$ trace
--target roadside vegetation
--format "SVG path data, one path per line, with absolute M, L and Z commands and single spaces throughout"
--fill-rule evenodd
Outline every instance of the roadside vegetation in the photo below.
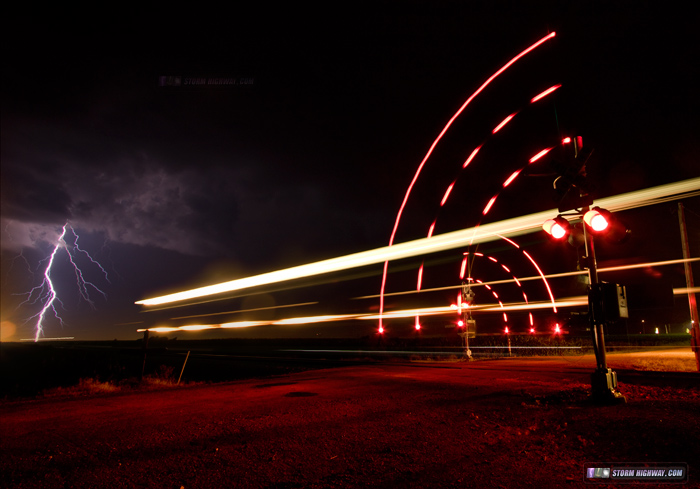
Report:
M 0 401 L 47 398 L 66 396 L 110 395 L 140 389 L 174 388 L 184 368 L 180 385 L 221 382 L 286 374 L 295 371 L 328 367 L 336 364 L 386 362 L 466 362 L 463 340 L 456 335 L 452 338 L 425 335 L 402 338 L 365 337 L 352 339 L 232 340 L 179 340 L 167 338 L 156 338 L 150 343 L 144 363 L 144 351 L 140 342 L 131 342 L 9 343 L 0 343 Z M 689 335 L 605 335 L 609 366 L 619 369 L 688 372 L 696 371 L 695 361 L 689 347 Z M 593 352 L 589 336 L 559 335 L 503 335 L 481 335 L 469 341 L 473 357 L 477 360 L 518 357 L 563 357 L 575 362 Z M 672 347 L 688 347 L 684 354 L 662 355 L 647 352 Z M 192 358 L 186 362 L 188 350 L 193 352 Z

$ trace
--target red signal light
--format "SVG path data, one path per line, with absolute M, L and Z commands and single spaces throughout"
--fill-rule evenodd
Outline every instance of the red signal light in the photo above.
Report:
M 543 225 L 543 230 L 549 234 L 556 239 L 561 239 L 565 237 L 570 231 L 571 227 L 569 223 L 565 218 L 559 216 L 556 218 L 547 220 Z
M 617 219 L 610 211 L 598 207 L 594 207 L 585 214 L 583 219 L 592 231 L 598 234 L 604 235 L 606 240 L 615 243 L 624 243 L 629 238 L 631 231 L 626 224 Z
M 608 212 L 597 207 L 590 210 L 584 215 L 583 219 L 586 224 L 593 230 L 597 232 L 601 232 L 607 229 L 610 223 L 608 218 L 606 217 L 605 213 L 609 214 Z

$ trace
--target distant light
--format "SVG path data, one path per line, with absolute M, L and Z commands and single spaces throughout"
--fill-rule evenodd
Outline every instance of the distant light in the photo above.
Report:
M 383 326 L 379 326 L 378 331 L 381 335 L 382 334 L 384 333 L 384 329 Z
M 416 316 L 415 328 L 417 331 L 421 329 L 421 326 L 419 322 L 419 318 L 417 317 Z
M 463 327 L 464 326 L 464 322 L 461 320 L 460 319 L 457 323 L 457 324 L 459 327 Z
M 563 145 L 564 144 L 567 144 L 571 142 L 571 138 L 569 137 L 567 137 L 562 140 Z
M 531 327 L 530 329 L 530 333 L 535 333 L 535 329 Z
M 655 329 L 655 334 L 659 334 L 659 329 L 657 326 Z
M 561 333 L 560 327 L 559 324 L 556 324 L 555 327 L 555 334 L 557 334 Z
M 509 329 L 506 325 L 504 332 L 505 330 L 505 334 L 509 334 Z

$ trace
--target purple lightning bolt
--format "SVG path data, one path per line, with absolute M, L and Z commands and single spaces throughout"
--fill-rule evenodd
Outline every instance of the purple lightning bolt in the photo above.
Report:
M 67 257 L 75 272 L 76 284 L 80 297 L 84 300 L 94 309 L 95 305 L 90 296 L 90 289 L 96 291 L 106 299 L 106 294 L 93 283 L 85 279 L 82 271 L 75 259 L 78 253 L 85 256 L 92 264 L 97 266 L 109 283 L 109 279 L 106 270 L 85 250 L 79 247 L 78 242 L 79 236 L 70 224 L 66 223 L 49 257 L 41 262 L 47 262 L 43 277 L 42 283 L 23 295 L 27 295 L 27 299 L 17 307 L 27 304 L 41 304 L 41 310 L 36 314 L 28 318 L 25 323 L 36 319 L 34 342 L 38 341 L 44 332 L 43 324 L 49 311 L 63 325 L 64 323 L 56 307 L 56 302 L 63 306 L 51 278 L 51 274 L 56 256 L 62 249 L 66 251 Z M 65 240 L 68 229 L 75 238 L 70 244 Z

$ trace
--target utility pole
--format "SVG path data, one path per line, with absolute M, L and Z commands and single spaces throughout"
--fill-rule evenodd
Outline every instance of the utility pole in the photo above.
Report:
M 684 266 L 685 271 L 691 322 L 691 348 L 695 355 L 696 367 L 700 372 L 700 325 L 698 319 L 698 311 L 696 298 L 694 290 L 694 281 L 690 262 L 685 260 Z M 678 202 L 678 208 L 679 222 L 680 226 L 683 257 L 686 260 L 690 258 L 687 230 L 686 226 L 683 202 Z

